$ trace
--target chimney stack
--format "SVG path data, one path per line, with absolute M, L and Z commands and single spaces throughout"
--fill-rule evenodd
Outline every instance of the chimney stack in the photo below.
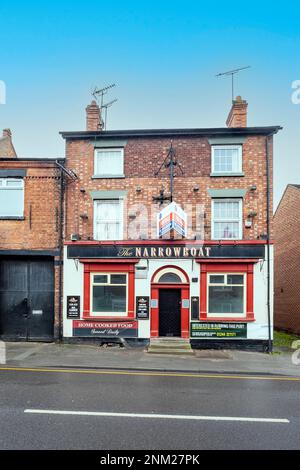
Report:
M 103 128 L 103 122 L 101 116 L 101 111 L 97 103 L 93 100 L 90 105 L 89 104 L 86 108 L 86 130 L 89 131 L 101 131 Z
M 3 129 L 2 136 L 2 138 L 0 135 L 0 158 L 17 158 L 17 155 L 14 147 L 12 141 L 12 134 L 10 129 L 6 128 L 7 129 Z
M 227 127 L 237 128 L 240 127 L 247 127 L 247 109 L 248 105 L 247 101 L 243 100 L 241 96 L 237 96 L 235 100 L 233 100 L 231 109 L 228 116 L 226 123 Z

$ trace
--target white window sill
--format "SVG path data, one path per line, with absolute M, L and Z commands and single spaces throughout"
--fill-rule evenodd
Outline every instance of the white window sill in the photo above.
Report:
M 104 179 L 125 178 L 125 175 L 124 174 L 120 175 L 115 175 L 111 174 L 113 175 L 94 175 L 93 174 L 92 179 Z
M 108 239 L 96 238 L 94 237 L 92 241 L 107 242 L 112 242 L 124 240 L 125 239 L 119 238 Z
M 98 313 L 91 313 L 89 318 L 102 319 L 106 319 L 108 318 L 113 320 L 114 318 L 118 319 L 122 317 L 128 317 L 128 314 L 126 313 L 115 313 L 117 312 L 105 313 L 100 312 Z
M 243 172 L 237 172 L 233 173 L 229 172 L 215 173 L 211 172 L 210 175 L 212 177 L 240 177 L 245 176 L 245 173 Z
M 207 319 L 213 318 L 214 319 L 218 319 L 222 320 L 223 319 L 230 318 L 239 320 L 239 319 L 243 320 L 246 319 L 246 314 L 244 313 L 237 314 L 229 313 L 219 314 L 221 313 L 212 314 L 214 313 L 208 313 L 207 315 Z
M 215 241 L 233 241 L 231 242 L 243 240 L 243 238 L 213 238 L 212 236 L 212 240 Z
M 23 216 L 0 216 L 0 220 L 25 220 L 25 217 Z

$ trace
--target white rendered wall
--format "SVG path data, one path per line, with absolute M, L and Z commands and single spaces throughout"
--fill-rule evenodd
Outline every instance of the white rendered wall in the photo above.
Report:
M 63 336 L 68 337 L 72 337 L 72 320 L 68 320 L 66 312 L 67 302 L 67 296 L 71 296 L 75 295 L 80 296 L 80 308 L 81 316 L 82 318 L 83 306 L 83 295 L 84 285 L 83 264 L 76 259 L 67 259 L 67 247 L 65 247 L 64 252 L 64 271 L 63 280 L 64 290 L 63 313 Z
M 149 296 L 150 300 L 150 316 L 151 314 L 151 278 L 157 270 L 166 266 L 179 267 L 184 270 L 189 279 L 190 285 L 190 297 L 200 295 L 200 264 L 190 259 L 156 260 L 141 260 L 136 266 L 146 266 L 146 278 L 135 278 L 135 296 Z M 247 324 L 247 339 L 268 340 L 268 334 L 267 290 L 267 261 L 261 260 L 254 265 L 254 313 L 255 321 Z M 67 250 L 65 246 L 64 257 L 64 279 L 63 324 L 63 335 L 66 337 L 72 337 L 72 320 L 66 319 L 66 300 L 68 295 L 76 295 L 80 296 L 80 310 L 82 319 L 83 305 L 83 296 L 84 284 L 83 265 L 80 261 L 67 258 Z M 150 319 L 148 320 L 139 320 L 138 334 L 139 338 L 150 338 Z M 270 247 L 271 289 L 271 319 L 272 323 L 271 327 L 273 330 L 273 246 Z M 197 278 L 199 282 L 192 282 L 192 278 Z
M 268 340 L 268 319 L 267 296 L 267 260 L 264 261 L 260 261 L 254 265 L 254 312 L 255 322 L 248 324 L 248 328 L 247 339 L 261 339 Z M 273 246 L 270 246 L 270 295 L 271 299 L 270 306 L 272 339 L 273 337 L 273 266 Z

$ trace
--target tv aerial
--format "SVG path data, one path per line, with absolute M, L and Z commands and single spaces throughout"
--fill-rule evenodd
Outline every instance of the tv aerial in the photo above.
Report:
M 108 92 L 110 90 L 114 87 L 116 86 L 116 84 L 112 84 L 99 90 L 96 86 L 92 92 L 92 95 L 98 104 L 100 108 L 101 112 L 101 119 L 102 117 L 102 109 L 104 109 L 105 110 L 104 115 L 104 121 L 102 118 L 103 124 L 103 129 L 105 130 L 107 126 L 107 112 L 108 108 L 112 106 L 117 100 L 118 99 L 115 99 L 109 102 L 105 103 L 104 102 L 104 97 Z
M 105 110 L 104 121 L 104 128 L 103 126 L 104 130 L 105 130 L 107 126 L 107 112 L 108 108 L 112 106 L 117 100 L 118 99 L 115 99 L 111 101 L 102 105 L 101 109 L 104 109 Z
M 246 69 L 251 68 L 250 64 L 249 66 L 242 67 L 217 74 L 216 77 L 229 76 L 231 76 L 231 87 L 232 97 L 232 101 L 234 101 L 234 76 L 240 72 L 241 71 Z

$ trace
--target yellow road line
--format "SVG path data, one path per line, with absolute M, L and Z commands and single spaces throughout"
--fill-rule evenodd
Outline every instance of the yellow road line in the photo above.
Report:
M 300 377 L 262 376 L 258 376 L 248 375 L 250 376 L 237 375 L 194 373 L 159 372 L 143 371 L 124 371 L 120 370 L 116 371 L 112 370 L 89 370 L 85 369 L 81 370 L 75 369 L 63 369 L 41 368 L 4 367 L 0 367 L 0 371 L 8 371 L 31 372 L 61 373 L 67 373 L 99 375 L 121 375 L 138 376 L 171 377 L 201 378 L 228 379 L 251 380 L 266 380 L 289 381 L 300 381 Z

